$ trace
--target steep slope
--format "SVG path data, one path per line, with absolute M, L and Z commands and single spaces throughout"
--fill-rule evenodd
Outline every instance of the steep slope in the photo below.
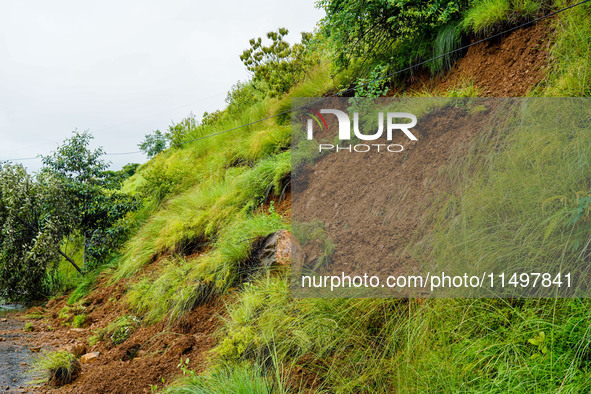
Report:
M 549 70 L 550 52 L 557 18 L 549 18 L 540 22 L 509 33 L 503 37 L 483 42 L 469 47 L 465 55 L 454 64 L 451 71 L 444 74 L 433 77 L 425 70 L 410 78 L 410 83 L 404 90 L 437 96 L 464 89 L 468 86 L 472 86 L 477 96 L 510 97 L 526 96 L 545 78 Z M 471 40 L 477 41 L 478 37 Z
M 443 358 L 463 349 L 471 337 L 486 350 L 490 344 L 476 334 L 511 327 L 507 321 L 514 318 L 516 331 L 522 322 L 533 337 L 534 327 L 519 320 L 520 313 L 535 314 L 549 305 L 536 303 L 530 309 L 510 302 L 440 303 L 417 301 L 325 301 L 293 302 L 289 297 L 286 273 L 283 269 L 259 281 L 256 274 L 259 267 L 250 258 L 254 241 L 280 229 L 289 228 L 290 209 L 289 204 L 289 127 L 282 121 L 271 120 L 239 131 L 191 143 L 161 154 L 146 167 L 145 178 L 170 177 L 174 186 L 163 195 L 162 201 L 138 215 L 139 229 L 127 245 L 116 269 L 106 271 L 89 292 L 75 301 L 85 309 L 66 310 L 67 299 L 58 299 L 36 313 L 43 319 L 33 321 L 37 344 L 57 348 L 86 342 L 123 316 L 137 316 L 144 320 L 122 344 L 112 343 L 110 332 L 86 350 L 102 352 L 97 361 L 83 365 L 79 380 L 51 392 L 148 392 L 156 386 L 160 389 L 181 373 L 180 358 L 189 358 L 187 367 L 199 373 L 210 367 L 211 361 L 222 360 L 238 371 L 246 361 L 276 360 L 266 367 L 294 390 L 322 387 L 330 391 L 361 391 L 372 384 L 394 388 L 395 369 L 405 364 L 409 376 L 400 377 L 401 388 L 426 389 L 460 389 L 444 382 L 446 372 L 457 373 L 456 364 L 443 371 Z M 554 37 L 556 21 L 546 21 L 494 41 L 475 45 L 444 75 L 433 79 L 424 71 L 411 78 L 404 94 L 518 96 L 533 92 L 552 67 L 548 41 Z M 426 145 L 413 149 L 407 165 L 423 169 L 428 158 L 437 157 L 436 165 L 409 182 L 420 189 L 425 180 L 464 151 L 439 151 L 439 145 L 473 139 L 471 129 L 458 135 L 426 136 Z M 289 99 L 281 98 L 254 104 L 248 112 L 234 118 L 233 123 L 205 129 L 205 135 L 251 121 L 289 108 Z M 309 81 L 291 92 L 296 95 L 320 95 L 335 88 L 327 68 L 318 67 Z M 456 313 L 473 321 L 482 318 L 483 325 L 459 331 L 436 329 Z M 412 230 L 418 226 L 421 212 L 428 204 L 428 199 L 420 200 L 398 219 Z M 441 381 L 412 382 L 426 366 L 442 374 Z M 487 360 L 465 357 L 454 362 L 467 362 L 465 372 L 472 373 Z M 85 314 L 89 320 L 81 331 L 70 328 L 75 314 Z M 580 309 L 566 305 L 560 313 L 582 313 Z M 133 179 L 133 188 L 148 182 L 140 176 Z M 440 350 L 441 358 L 430 358 L 429 348 Z M 410 337 L 417 339 L 417 347 L 403 340 Z M 384 338 L 403 338 L 393 339 L 389 346 L 383 344 Z M 491 364 L 495 356 L 486 354 Z

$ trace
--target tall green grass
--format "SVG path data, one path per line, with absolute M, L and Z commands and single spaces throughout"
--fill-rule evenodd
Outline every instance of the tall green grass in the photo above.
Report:
M 555 41 L 550 51 L 551 57 L 550 70 L 546 79 L 536 91 L 535 95 L 554 96 L 582 96 L 587 97 L 591 96 L 591 55 L 591 39 L 591 6 L 587 3 L 564 12 L 556 20 Z M 556 6 L 560 8 L 572 4 L 572 2 L 560 0 L 556 2 Z
M 591 313 L 591 303 L 585 300 L 499 299 L 391 300 L 367 299 L 290 299 L 289 279 L 275 276 L 260 280 L 245 288 L 236 302 L 230 306 L 221 341 L 216 350 L 220 362 L 233 365 L 249 359 L 255 366 L 277 361 L 285 367 L 288 387 L 301 387 L 297 372 L 302 369 L 319 377 L 316 383 L 320 392 L 352 392 L 375 393 L 404 392 L 585 392 L 591 388 L 588 371 Z M 415 244 L 426 253 L 422 257 L 439 263 L 442 268 L 488 264 L 509 269 L 513 267 L 581 263 L 588 241 L 571 249 L 573 229 L 566 219 L 579 191 L 591 191 L 591 131 L 578 121 L 591 116 L 584 103 L 564 100 L 550 101 L 525 101 L 505 108 L 494 128 L 482 132 L 469 153 L 439 173 L 440 181 L 453 185 L 460 194 L 447 196 L 433 215 L 434 228 Z M 514 132 L 517 121 L 522 122 L 519 133 Z M 510 116 L 511 111 L 520 113 L 520 119 Z M 526 122 L 535 114 L 536 122 Z
M 290 172 L 290 152 L 285 152 L 260 161 L 254 168 L 241 167 L 226 171 L 226 177 L 218 182 L 212 181 L 199 184 L 186 192 L 174 197 L 159 211 L 153 215 L 132 238 L 128 243 L 120 267 L 114 279 L 122 278 L 133 274 L 160 254 L 177 252 L 185 245 L 196 240 L 203 243 L 212 242 L 220 230 L 234 221 L 239 214 L 252 212 L 274 190 L 279 194 L 283 188 L 282 181 Z
M 155 279 L 152 273 L 132 285 L 126 296 L 126 300 L 132 308 L 142 315 L 147 322 L 157 321 L 168 315 L 171 320 L 177 319 L 196 305 L 205 301 L 213 295 L 222 294 L 240 283 L 265 271 L 263 267 L 249 265 L 251 246 L 258 237 L 262 237 L 289 226 L 276 214 L 239 215 L 233 218 L 233 223 L 224 228 L 211 250 L 196 258 L 168 258 L 158 271 Z
M 180 379 L 172 386 L 163 391 L 167 394 L 207 394 L 211 393 L 228 394 L 270 394 L 280 392 L 269 378 L 264 376 L 264 372 L 247 364 L 232 368 L 231 367 L 221 368 L 211 373 L 199 376 L 191 374 Z
M 560 268 L 575 275 L 586 275 L 588 269 L 583 259 L 587 252 L 570 247 L 577 232 L 567 221 L 569 211 L 580 192 L 587 193 L 591 192 L 591 130 L 584 120 L 591 117 L 587 102 L 568 99 L 548 99 L 538 98 L 503 107 L 500 111 L 498 120 L 490 129 L 489 134 L 481 133 L 477 148 L 463 158 L 452 170 L 458 192 L 436 208 L 436 222 L 440 224 L 430 231 L 433 242 L 432 253 L 423 259 L 437 262 L 438 268 L 447 272 L 454 271 L 470 272 L 471 266 L 486 272 L 498 271 L 509 272 L 536 269 L 546 272 Z M 424 252 L 430 248 L 423 243 L 420 250 Z
M 461 23 L 452 23 L 439 30 L 433 44 L 433 57 L 437 58 L 428 64 L 432 74 L 442 73 L 451 69 L 452 65 L 462 56 L 461 52 L 457 50 L 464 44 L 462 34 L 462 27 Z M 454 51 L 452 54 L 447 54 Z
M 513 24 L 534 18 L 543 7 L 543 1 L 537 0 L 481 0 L 474 3 L 473 7 L 469 9 L 464 18 L 462 23 L 466 31 L 485 36 L 496 32 Z

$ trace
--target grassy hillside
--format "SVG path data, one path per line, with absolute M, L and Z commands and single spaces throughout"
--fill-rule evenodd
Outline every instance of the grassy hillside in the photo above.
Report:
M 201 138 L 289 110 L 291 97 L 318 97 L 328 95 L 396 69 L 523 22 L 568 4 L 559 0 L 553 4 L 531 0 L 486 0 L 457 3 L 458 12 L 449 11 L 449 18 L 432 20 L 429 30 L 419 31 L 409 23 L 407 35 L 379 48 L 354 49 L 346 63 L 335 48 L 344 37 L 332 27 L 315 34 L 304 75 L 282 94 L 266 94 L 256 80 L 237 86 L 229 96 L 228 108 L 204 118 L 200 124 L 188 121 L 177 124 L 174 146 L 145 163 L 123 188 L 142 196 L 145 205 L 133 215 L 135 229 L 119 255 L 84 280 L 71 294 L 68 302 L 74 306 L 94 291 L 99 271 L 109 278 L 100 284 L 126 283 L 123 301 L 144 325 L 180 319 L 198 305 L 223 297 L 229 305 L 207 373 L 198 374 L 184 369 L 185 376 L 166 391 L 177 393 L 224 392 L 296 392 L 315 389 L 321 392 L 579 392 L 591 390 L 589 371 L 591 304 L 583 299 L 437 299 L 291 299 L 289 289 L 290 273 L 284 268 L 263 269 L 249 260 L 253 240 L 281 229 L 291 230 L 289 216 L 275 208 L 289 190 L 291 163 L 289 115 L 280 116 L 208 138 Z M 437 175 L 459 192 L 447 196 L 430 215 L 428 231 L 416 237 L 413 245 L 424 258 L 445 262 L 477 258 L 515 262 L 534 258 L 559 259 L 566 253 L 588 259 L 591 240 L 588 210 L 581 208 L 581 198 L 591 194 L 591 134 L 545 133 L 532 130 L 530 134 L 504 133 L 472 140 L 468 155 L 447 165 Z M 591 8 L 587 3 L 552 18 L 550 62 L 543 80 L 528 91 L 530 96 L 588 96 L 591 92 Z M 412 96 L 404 88 L 408 73 L 366 86 L 358 95 L 381 95 L 387 87 Z M 448 96 L 476 96 L 482 88 L 469 79 L 445 91 Z M 422 68 L 434 76 L 452 72 L 455 58 Z M 483 222 L 488 230 L 483 234 L 476 231 Z M 582 211 L 574 221 L 572 213 Z M 320 2 L 329 8 L 332 2 Z

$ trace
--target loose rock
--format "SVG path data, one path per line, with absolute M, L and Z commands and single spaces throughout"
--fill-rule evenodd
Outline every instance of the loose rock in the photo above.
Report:
M 80 362 L 83 364 L 90 363 L 94 361 L 99 357 L 100 353 L 98 352 L 93 352 L 85 354 L 80 358 Z

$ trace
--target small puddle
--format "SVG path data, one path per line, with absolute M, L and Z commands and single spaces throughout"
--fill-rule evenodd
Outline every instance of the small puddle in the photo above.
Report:
M 0 392 L 24 392 L 22 389 L 27 387 L 27 383 L 32 378 L 25 373 L 30 366 L 31 358 L 31 353 L 29 348 L 25 346 L 21 340 L 25 334 L 23 330 L 24 324 L 11 316 L 13 312 L 24 309 L 21 305 L 0 305 Z

